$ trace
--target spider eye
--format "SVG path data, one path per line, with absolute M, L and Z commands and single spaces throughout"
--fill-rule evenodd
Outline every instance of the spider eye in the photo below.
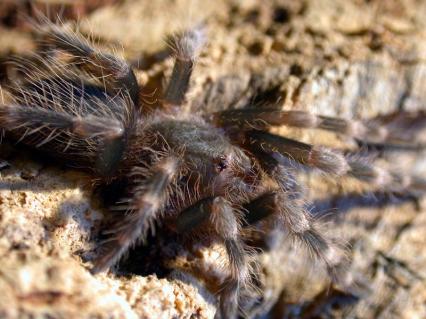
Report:
M 223 171 L 228 168 L 228 161 L 226 157 L 225 156 L 221 156 L 215 160 L 215 167 L 218 173 L 222 172 Z

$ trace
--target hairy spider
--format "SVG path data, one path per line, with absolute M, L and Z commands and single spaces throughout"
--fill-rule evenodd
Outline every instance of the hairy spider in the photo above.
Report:
M 267 132 L 271 126 L 285 125 L 294 127 L 323 129 L 346 135 L 364 143 L 397 146 L 412 144 L 417 139 L 416 132 L 426 124 L 425 112 L 401 112 L 375 118 L 365 122 L 315 115 L 301 111 L 286 111 L 264 108 L 227 110 L 208 114 L 192 114 L 182 110 L 192 71 L 205 39 L 202 30 L 187 31 L 173 38 L 171 45 L 175 58 L 174 69 L 161 101 L 162 107 L 157 110 L 145 110 L 142 104 L 141 91 L 134 72 L 128 64 L 115 56 L 98 51 L 81 37 L 56 25 L 51 25 L 40 31 L 40 52 L 32 57 L 20 61 L 23 80 L 10 85 L 11 101 L 0 106 L 0 127 L 8 137 L 67 161 L 70 165 L 92 171 L 94 184 L 109 185 L 119 182 L 124 185 L 121 196 L 111 207 L 111 211 L 118 211 L 117 217 L 104 234 L 108 237 L 100 243 L 98 256 L 94 262 L 93 273 L 106 270 L 117 263 L 130 248 L 140 241 L 146 240 L 148 233 L 154 231 L 155 223 L 162 221 L 167 229 L 177 234 L 187 235 L 196 234 L 222 241 L 229 258 L 229 278 L 221 284 L 218 318 L 234 318 L 238 315 L 239 293 L 249 282 L 251 277 L 248 254 L 248 244 L 254 236 L 267 233 L 272 225 L 281 227 L 290 237 L 300 241 L 316 256 L 324 262 L 330 273 L 334 274 L 333 252 L 337 249 L 334 241 L 321 230 L 320 223 L 309 213 L 294 186 L 295 180 L 287 165 L 289 161 L 321 171 L 334 177 L 346 175 L 392 190 L 425 191 L 426 184 L 422 179 L 388 171 L 357 157 L 347 155 L 342 151 L 307 144 Z

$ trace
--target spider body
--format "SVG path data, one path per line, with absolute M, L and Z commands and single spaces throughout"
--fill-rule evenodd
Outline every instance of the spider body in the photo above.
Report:
M 339 151 L 302 143 L 266 132 L 271 125 L 283 125 L 330 130 L 358 139 L 372 139 L 371 143 L 398 144 L 415 141 L 417 129 L 426 125 L 426 118 L 424 112 L 404 113 L 390 117 L 380 117 L 364 123 L 314 115 L 298 111 L 281 111 L 274 109 L 231 110 L 209 114 L 186 114 L 181 110 L 195 61 L 204 41 L 202 32 L 198 30 L 186 32 L 174 38 L 171 44 L 176 60 L 173 72 L 162 101 L 163 108 L 149 113 L 145 112 L 139 94 L 139 86 L 132 70 L 124 61 L 94 49 L 83 39 L 56 26 L 51 26 L 41 33 L 42 53 L 29 60 L 21 61 L 25 80 L 10 86 L 11 101 L 0 106 L 0 126 L 10 138 L 67 160 L 71 165 L 91 171 L 95 183 L 107 185 L 117 180 L 124 181 L 123 195 L 110 208 L 120 213 L 105 232 L 106 239 L 101 242 L 93 269 L 95 273 L 110 268 L 135 244 L 146 239 L 149 231 L 153 232 L 157 221 L 164 221 L 171 230 L 178 234 L 198 233 L 224 242 L 229 261 L 229 278 L 221 285 L 218 317 L 234 318 L 238 315 L 239 294 L 242 288 L 249 284 L 250 272 L 247 244 L 255 235 L 266 234 L 271 227 L 279 226 L 291 237 L 305 244 L 310 251 L 324 262 L 331 275 L 336 271 L 332 256 L 337 249 L 335 242 L 322 231 L 318 221 L 308 212 L 295 187 L 295 180 L 284 159 L 336 176 L 350 175 L 361 180 L 398 190 L 410 188 L 416 191 L 423 191 L 426 185 L 422 179 L 397 174 L 377 167 L 373 164 L 350 157 Z M 378 124 L 382 129 L 377 133 Z

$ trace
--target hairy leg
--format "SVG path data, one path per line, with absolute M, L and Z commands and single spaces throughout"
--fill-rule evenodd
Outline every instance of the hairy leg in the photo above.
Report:
M 341 246 L 339 247 L 330 236 L 325 233 L 320 222 L 313 217 L 306 208 L 306 203 L 301 199 L 303 191 L 293 175 L 289 172 L 289 168 L 284 166 L 269 153 L 257 149 L 255 155 L 258 160 L 261 167 L 266 173 L 276 184 L 277 188 L 266 192 L 244 205 L 246 213 L 244 226 L 249 227 L 259 222 L 265 221 L 268 233 L 270 226 L 283 228 L 287 233 L 290 238 L 294 239 L 305 246 L 312 255 L 323 261 L 332 279 L 338 281 L 338 274 L 336 261 L 331 259 L 333 255 L 341 255 Z
M 78 157 L 78 162 L 87 165 L 92 161 L 96 173 L 102 176 L 107 176 L 115 169 L 124 151 L 124 147 L 127 142 L 126 129 L 121 121 L 116 119 L 91 115 L 86 116 L 72 115 L 68 113 L 35 106 L 31 107 L 14 104 L 12 105 L 0 105 L 0 128 L 14 135 L 17 140 L 29 145 L 44 149 L 54 155 L 69 154 Z M 87 148 L 81 147 L 91 145 Z
M 298 163 L 305 165 L 309 167 L 316 168 L 326 173 L 340 176 L 347 175 L 368 183 L 390 191 L 409 190 L 422 193 L 426 191 L 426 181 L 421 178 L 387 170 L 367 161 L 354 156 L 345 156 L 342 152 L 324 147 L 311 145 L 262 131 L 252 130 L 246 132 L 246 139 L 245 144 L 249 149 L 266 154 L 280 154 Z
M 136 77 L 130 66 L 124 61 L 110 54 L 100 52 L 91 47 L 89 43 L 74 33 L 68 32 L 56 25 L 49 25 L 47 31 L 42 32 L 42 44 L 56 48 L 67 52 L 72 55 L 75 64 L 85 71 L 96 77 L 101 78 L 105 80 L 106 88 L 110 91 L 114 92 L 122 90 L 129 95 L 135 106 L 138 106 L 139 89 Z
M 121 217 L 104 233 L 110 237 L 102 242 L 101 241 L 99 257 L 95 260 L 95 265 L 91 272 L 96 273 L 105 270 L 117 263 L 122 256 L 135 244 L 139 241 L 145 240 L 149 230 L 154 231 L 154 224 L 161 214 L 166 202 L 168 201 L 168 188 L 176 176 L 179 169 L 179 160 L 174 157 L 167 157 L 157 163 L 146 173 L 144 169 L 140 174 L 144 181 L 137 185 L 131 192 L 131 198 L 120 201 L 115 209 L 123 210 L 127 213 Z M 134 172 L 131 177 L 134 178 L 140 173 Z
M 175 54 L 175 62 L 172 74 L 165 92 L 163 104 L 167 108 L 180 107 L 184 102 L 185 96 L 188 90 L 190 79 L 195 62 L 205 41 L 203 31 L 195 29 L 195 30 L 185 32 L 182 34 L 177 36 L 170 41 L 170 45 Z
M 77 116 L 73 116 L 67 113 L 61 112 L 57 112 L 47 109 L 39 107 L 30 107 L 19 105 L 0 105 L 0 127 L 6 130 L 11 131 L 22 128 L 29 129 L 28 135 L 34 134 L 36 130 L 45 129 L 51 131 L 68 132 L 83 139 L 101 136 L 106 139 L 113 139 L 122 137 L 124 130 L 122 123 L 117 120 L 92 116 L 83 117 Z M 39 143 L 46 143 L 49 141 L 45 139 Z
M 255 130 L 245 131 L 245 144 L 249 148 L 257 152 L 272 153 L 278 153 L 285 156 L 291 160 L 309 167 L 316 168 L 330 174 L 342 175 L 346 173 L 349 168 L 347 163 L 343 154 L 320 146 L 315 146 L 262 131 Z
M 239 234 L 239 222 L 232 207 L 222 197 L 210 197 L 201 200 L 181 213 L 176 222 L 178 232 L 185 233 L 193 230 L 206 223 L 212 231 L 224 242 L 229 259 L 231 273 L 229 278 L 223 285 L 220 292 L 220 311 L 216 317 L 219 318 L 236 318 L 238 312 L 239 292 L 242 286 L 246 285 L 248 277 L 246 254 L 243 243 Z
M 24 76 L 23 81 L 14 82 L 8 87 L 12 100 L 8 103 L 17 109 L 15 113 L 19 113 L 21 122 L 11 135 L 13 139 L 23 140 L 26 144 L 42 147 L 53 155 L 64 156 L 63 152 L 79 166 L 88 167 L 95 167 L 96 173 L 102 176 L 111 176 L 118 166 L 123 156 L 129 141 L 136 128 L 137 112 L 133 103 L 128 96 L 120 94 L 110 95 L 101 87 L 97 84 L 89 81 L 71 66 L 67 66 L 53 58 L 44 58 L 38 54 L 32 58 L 24 59 L 16 65 Z M 76 126 L 78 122 L 87 123 L 84 127 L 80 127 L 84 132 L 73 132 L 69 135 L 71 124 L 63 124 L 63 120 L 68 120 L 73 117 Z M 52 121 L 57 121 L 57 125 L 66 125 L 61 131 Z M 117 129 L 117 124 L 120 128 L 120 134 L 110 133 Z M 49 123 L 44 124 L 41 119 L 44 115 Z M 85 148 L 88 156 L 82 155 Z
M 228 110 L 215 113 L 211 115 L 212 119 L 217 125 L 224 126 L 242 127 L 260 129 L 265 129 L 272 126 L 284 125 L 302 128 L 311 128 L 327 130 L 352 137 L 364 143 L 396 146 L 401 145 L 425 145 L 426 140 L 421 138 L 420 131 L 426 128 L 426 111 L 408 112 L 397 112 L 387 115 L 378 116 L 368 120 L 363 121 L 346 119 L 312 114 L 304 111 L 282 111 L 274 109 L 245 109 L 243 110 Z
M 260 196 L 244 206 L 247 212 L 246 219 L 247 223 L 252 224 L 267 219 L 269 219 L 280 224 L 291 238 L 296 240 L 304 245 L 312 255 L 323 261 L 327 269 L 333 280 L 338 280 L 335 262 L 329 257 L 335 255 L 338 248 L 334 242 L 322 231 L 320 225 L 309 213 L 303 206 L 293 201 L 281 190 L 277 190 L 268 192 Z

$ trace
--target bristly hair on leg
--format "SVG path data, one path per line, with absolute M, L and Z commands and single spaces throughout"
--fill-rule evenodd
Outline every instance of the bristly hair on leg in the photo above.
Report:
M 201 26 L 191 30 L 185 31 L 179 34 L 174 35 L 171 39 L 168 40 L 168 43 L 174 53 L 175 57 L 179 60 L 190 61 L 195 61 L 200 53 L 201 49 L 205 46 L 206 42 L 206 30 Z
M 138 242 L 146 239 L 149 230 L 154 231 L 154 224 L 159 215 L 163 214 L 163 209 L 169 197 L 168 190 L 173 179 L 178 174 L 179 166 L 179 160 L 175 157 L 168 157 L 155 164 L 150 170 L 151 177 L 145 176 L 144 181 L 137 185 L 133 190 L 133 198 L 119 202 L 126 212 L 124 218 L 116 222 L 107 233 L 111 237 L 101 242 L 100 254 L 93 269 L 93 274 L 102 271 L 112 266 L 134 245 Z
M 184 101 L 186 93 L 188 90 L 189 82 L 195 62 L 199 54 L 205 43 L 205 33 L 204 29 L 200 28 L 184 32 L 181 34 L 173 37 L 168 42 L 175 56 L 175 63 L 170 80 L 165 92 L 163 104 L 168 108 L 182 105 Z

